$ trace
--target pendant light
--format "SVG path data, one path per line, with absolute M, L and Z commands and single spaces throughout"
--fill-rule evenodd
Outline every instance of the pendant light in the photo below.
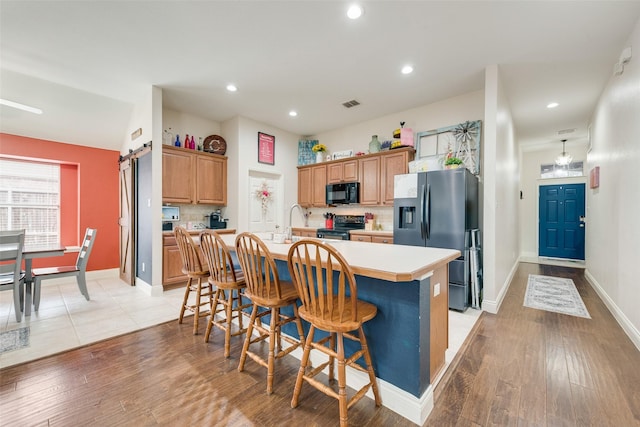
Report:
M 563 150 L 561 155 L 557 157 L 555 161 L 557 165 L 562 166 L 567 166 L 571 163 L 572 159 L 572 156 L 565 151 L 565 144 L 567 140 L 563 139 L 562 141 L 563 145 Z

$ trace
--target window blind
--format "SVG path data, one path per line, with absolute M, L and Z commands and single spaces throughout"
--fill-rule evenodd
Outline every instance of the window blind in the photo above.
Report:
M 59 164 L 9 159 L 0 159 L 0 229 L 25 229 L 25 244 L 54 244 L 60 242 L 60 168 Z

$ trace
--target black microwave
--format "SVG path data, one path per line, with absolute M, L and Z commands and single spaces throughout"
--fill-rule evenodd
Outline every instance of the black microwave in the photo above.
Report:
M 326 184 L 326 204 L 329 205 L 348 204 L 359 203 L 359 182 L 349 182 L 347 183 Z

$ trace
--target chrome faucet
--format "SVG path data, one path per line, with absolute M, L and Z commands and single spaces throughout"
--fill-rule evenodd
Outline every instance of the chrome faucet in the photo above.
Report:
M 293 209 L 297 207 L 300 211 L 304 221 L 305 217 L 305 214 L 303 209 L 302 206 L 297 203 L 295 203 L 290 207 L 289 216 L 289 226 L 287 234 L 287 237 L 290 241 L 292 238 L 292 215 Z

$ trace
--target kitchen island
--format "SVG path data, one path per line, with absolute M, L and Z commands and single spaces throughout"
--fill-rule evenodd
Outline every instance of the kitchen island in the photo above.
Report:
M 433 394 L 432 381 L 444 366 L 446 349 L 448 344 L 448 263 L 461 255 L 457 250 L 337 240 L 328 240 L 345 258 L 355 273 L 359 298 L 376 305 L 378 309 L 376 317 L 365 323 L 364 327 L 384 405 L 419 425 L 423 424 L 433 406 Z M 265 239 L 266 245 L 276 261 L 281 280 L 290 280 L 287 264 L 287 256 L 291 244 L 279 244 Z M 348 385 L 357 389 L 367 381 L 366 374 L 352 369 L 347 375 Z M 222 235 L 223 240 L 230 248 L 234 248 L 236 235 Z M 294 356 L 301 358 L 301 353 L 292 352 Z M 286 330 L 294 337 L 296 332 Z M 345 346 L 347 352 L 354 351 Z

